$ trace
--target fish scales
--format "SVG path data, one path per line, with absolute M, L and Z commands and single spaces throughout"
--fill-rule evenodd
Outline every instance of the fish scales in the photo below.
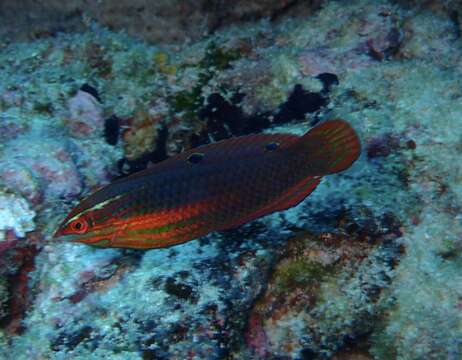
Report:
M 268 134 L 250 135 L 226 140 L 192 149 L 164 161 L 145 170 L 114 182 L 86 198 L 69 213 L 54 236 L 72 241 L 107 247 L 156 248 L 174 245 L 205 235 L 212 231 L 232 228 L 275 211 L 279 211 L 296 205 L 313 191 L 324 175 L 341 171 L 350 166 L 360 154 L 360 143 L 354 130 L 343 120 L 332 120 L 315 127 L 303 136 L 284 134 Z

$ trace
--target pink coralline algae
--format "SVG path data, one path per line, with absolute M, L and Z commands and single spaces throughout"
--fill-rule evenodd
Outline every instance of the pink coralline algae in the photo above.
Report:
M 2 105 L 6 107 L 15 106 L 19 106 L 23 104 L 24 102 L 24 98 L 20 91 L 14 90 L 8 90 L 0 94 L 0 105 Z
M 11 267 L 15 270 L 10 269 L 10 292 L 8 296 L 8 319 L 5 329 L 8 334 L 16 334 L 21 331 L 23 325 L 22 322 L 27 308 L 30 304 L 32 298 L 29 286 L 29 275 L 35 268 L 35 257 L 39 250 L 33 245 L 31 246 L 18 246 L 10 252 L 8 256 L 4 256 L 11 261 L 11 264 L 2 264 L 4 269 L 7 265 Z M 28 237 L 31 243 L 38 242 L 36 234 L 32 234 Z M 0 255 L 1 253 L 1 245 L 0 247 Z
M 79 139 L 70 139 L 69 144 L 70 152 L 77 168 L 80 178 L 87 188 L 93 188 L 98 187 L 105 183 L 109 182 L 112 177 L 116 175 L 116 162 L 118 158 L 118 154 L 115 148 L 100 141 Z
M 362 68 L 372 64 L 373 60 L 365 55 L 366 51 L 354 49 L 346 50 L 342 51 L 329 49 L 321 47 L 322 48 L 308 49 L 299 54 L 299 61 L 301 68 L 301 72 L 305 75 L 315 76 L 324 73 L 328 73 L 341 74 L 345 72 Z
M 462 240 L 460 170 L 462 127 L 457 126 L 461 113 L 461 7 L 453 0 L 447 0 L 448 14 L 428 10 L 434 0 L 416 8 L 401 1 L 323 1 L 320 11 L 295 21 L 293 5 L 316 2 L 286 2 L 285 10 L 273 20 L 213 32 L 200 41 L 178 46 L 150 46 L 92 23 L 91 32 L 58 34 L 25 44 L 13 43 L 1 47 L 0 100 L 0 359 L 28 358 L 251 359 L 405 359 L 462 358 L 460 249 Z M 50 237 L 70 206 L 95 188 L 183 150 L 234 136 L 264 132 L 303 133 L 317 122 L 344 116 L 360 135 L 363 151 L 356 167 L 321 184 L 307 202 L 236 229 L 220 232 L 179 246 L 143 252 L 81 246 Z
M 365 9 L 353 22 L 349 23 L 349 29 L 342 29 L 349 32 L 351 36 L 346 39 L 340 37 L 341 33 L 336 30 L 328 31 L 325 36 L 325 45 L 305 49 L 299 55 L 299 61 L 302 73 L 306 75 L 316 76 L 322 73 L 333 73 L 338 74 L 372 65 L 374 62 L 383 60 L 396 54 L 403 40 L 403 34 L 397 23 L 395 16 L 392 10 L 386 7 L 382 7 L 377 11 L 369 12 Z M 333 41 L 338 42 L 340 46 L 333 47 L 328 44 Z
M 71 134 L 77 137 L 97 136 L 101 135 L 104 123 L 103 115 L 101 107 L 97 99 L 93 96 L 85 91 L 79 90 L 74 97 L 71 98 L 68 103 L 69 115 L 70 115 L 69 122 L 69 129 Z
M 2 193 L 0 191 L 0 254 L 5 249 L 10 247 L 18 237 L 24 237 L 27 232 L 34 230 L 35 226 L 33 220 L 35 216 L 35 212 L 31 209 L 25 200 L 15 195 Z M 6 242 L 3 245 L 2 242 Z
M 19 136 L 20 135 L 26 133 L 28 129 L 28 124 L 23 121 L 18 121 L 18 119 L 14 117 L 10 116 L 4 116 L 0 115 L 0 141 L 5 142 L 3 141 L 8 141 Z
M 71 198 L 80 193 L 82 189 L 80 177 L 68 151 L 63 143 L 50 139 L 45 142 L 39 138 L 22 137 L 9 143 L 0 160 L 0 180 L 10 188 L 22 194 L 31 201 L 36 202 L 43 197 L 46 199 L 55 199 L 60 197 L 67 198 Z
M 36 205 L 40 203 L 43 198 L 39 183 L 37 179 L 33 174 L 31 170 L 27 168 L 23 165 L 12 161 L 0 161 L 1 168 L 0 169 L 0 176 L 1 182 L 9 188 L 13 189 L 23 196 L 32 204 Z
M 258 313 L 253 312 L 250 317 L 248 327 L 248 331 L 246 335 L 246 342 L 248 346 L 252 349 L 258 357 L 263 358 L 269 354 L 268 350 L 269 348 L 268 339 L 262 324 L 262 318 Z

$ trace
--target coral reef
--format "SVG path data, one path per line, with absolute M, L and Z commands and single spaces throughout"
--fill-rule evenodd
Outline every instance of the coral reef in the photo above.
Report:
M 14 237 L 24 237 L 26 232 L 34 230 L 35 226 L 34 221 L 35 213 L 29 206 L 26 200 L 20 197 L 11 194 L 0 192 L 0 242 L 5 241 L 9 241 L 7 234 L 7 232 L 12 231 Z
M 82 90 L 78 90 L 77 94 L 69 100 L 68 105 L 69 113 L 69 130 L 72 135 L 76 137 L 87 137 L 90 135 L 98 134 L 103 127 L 103 123 L 102 110 L 98 100 L 94 95 Z
M 231 342 L 237 343 L 240 337 L 239 329 L 245 328 L 245 320 L 238 315 L 247 311 L 258 292 L 271 259 L 270 248 L 279 244 L 269 241 L 265 235 L 255 239 L 255 231 L 246 236 L 241 234 L 242 245 L 227 245 L 231 239 L 215 240 L 209 244 L 193 242 L 173 248 L 143 253 L 108 250 L 97 251 L 87 247 L 73 249 L 74 245 L 65 244 L 49 247 L 38 256 L 37 264 L 49 276 L 40 280 L 40 294 L 33 312 L 25 321 L 26 332 L 15 340 L 13 348 L 18 349 L 40 337 L 39 344 L 28 351 L 29 357 L 47 353 L 56 356 L 80 356 L 84 358 L 93 355 L 103 357 L 122 352 L 133 358 L 183 358 L 188 356 L 202 358 L 223 356 L 230 351 Z M 246 245 L 246 239 L 256 243 Z M 67 279 L 65 284 L 61 283 L 63 278 Z
M 385 229 L 384 223 L 380 224 L 379 231 L 360 227 L 357 223 L 350 223 L 344 229 L 345 235 L 322 233 L 318 236 L 303 233 L 289 240 L 269 280 L 266 291 L 253 308 L 247 332 L 247 342 L 252 349 L 253 354 L 264 358 L 270 355 L 298 357 L 300 353 L 329 357 L 347 342 L 361 337 L 373 329 L 375 318 L 383 306 L 380 294 L 390 286 L 393 270 L 399 260 L 401 249 L 396 239 L 400 234 L 396 228 Z M 362 236 L 365 232 L 374 238 L 375 245 Z M 354 224 L 358 228 L 348 234 L 346 229 L 352 229 Z M 387 222 L 386 216 L 381 222 Z
M 95 25 L 82 34 L 64 34 L 3 46 L 0 58 L 0 357 L 6 358 L 234 359 L 350 359 L 354 358 L 455 359 L 462 357 L 461 272 L 462 229 L 460 224 L 462 131 L 461 74 L 460 5 L 456 2 L 415 4 L 400 2 L 356 0 L 348 3 L 328 1 L 313 15 L 225 27 L 206 38 L 179 46 L 150 45 Z M 310 126 L 330 118 L 345 118 L 358 132 L 364 149 L 360 158 L 347 172 L 327 177 L 310 197 L 294 208 L 262 218 L 240 228 L 211 235 L 173 248 L 145 251 L 99 249 L 56 241 L 51 235 L 70 207 L 93 189 L 188 148 L 234 136 L 259 132 L 287 132 L 303 134 Z M 246 14 L 238 3 L 232 13 Z M 257 14 L 274 14 L 256 7 Z
M 287 14 L 297 15 L 302 14 L 307 15 L 320 6 L 321 0 L 300 1 L 256 0 L 235 0 L 232 5 L 218 0 L 182 1 L 176 0 L 149 2 L 142 0 L 120 1 L 116 3 L 110 2 L 95 2 L 89 3 L 83 0 L 74 0 L 64 3 L 54 0 L 41 0 L 32 2 L 25 0 L 14 1 L 4 0 L 0 7 L 1 20 L 3 24 L 0 28 L 0 33 L 4 39 L 17 40 L 43 38 L 64 31 L 83 31 L 89 21 L 94 20 L 116 31 L 123 30 L 134 36 L 140 37 L 150 42 L 182 42 L 188 39 L 197 39 L 224 26 L 237 23 L 243 23 L 265 17 L 270 17 L 274 19 Z

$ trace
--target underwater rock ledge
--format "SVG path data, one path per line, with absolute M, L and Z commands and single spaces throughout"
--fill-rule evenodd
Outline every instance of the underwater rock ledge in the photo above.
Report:
M 2 46 L 0 62 L 0 358 L 35 359 L 350 359 L 356 357 L 367 359 L 457 359 L 462 356 L 461 185 L 460 176 L 462 95 L 460 17 L 462 10 L 457 2 L 414 4 L 401 2 L 355 0 L 349 3 L 326 1 L 316 13 L 217 29 L 213 35 L 179 46 L 150 45 L 96 25 L 88 32 L 41 36 L 33 41 Z M 53 241 L 51 235 L 71 207 L 96 188 L 191 147 L 242 134 L 264 132 L 305 133 L 313 124 L 340 117 L 352 125 L 361 138 L 364 153 L 349 171 L 326 178 L 310 197 L 294 208 L 259 219 L 235 230 L 218 233 L 175 247 L 144 252 L 119 249 L 100 249 Z

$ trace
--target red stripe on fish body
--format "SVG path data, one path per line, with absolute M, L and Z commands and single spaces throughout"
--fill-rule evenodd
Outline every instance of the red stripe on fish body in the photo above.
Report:
M 250 135 L 226 140 L 187 151 L 140 172 L 116 181 L 83 200 L 66 218 L 58 230 L 55 236 L 67 236 L 74 241 L 105 247 L 157 248 L 178 244 L 207 234 L 212 231 L 234 227 L 270 213 L 296 205 L 314 190 L 323 175 L 343 170 L 351 165 L 360 154 L 360 144 L 354 131 L 345 121 L 335 120 L 317 126 L 302 137 L 288 134 L 270 134 Z

